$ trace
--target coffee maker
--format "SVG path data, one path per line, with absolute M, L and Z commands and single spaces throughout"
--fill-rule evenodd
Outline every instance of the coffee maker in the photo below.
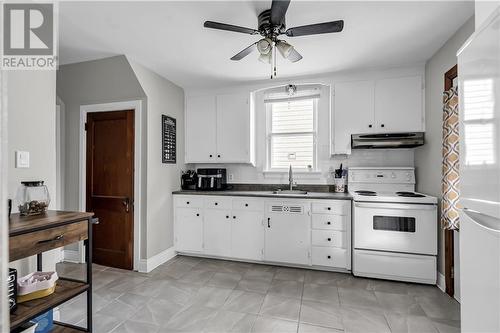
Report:
M 198 168 L 197 171 L 198 179 L 197 190 L 211 191 L 224 190 L 227 188 L 227 182 L 226 169 L 222 168 Z

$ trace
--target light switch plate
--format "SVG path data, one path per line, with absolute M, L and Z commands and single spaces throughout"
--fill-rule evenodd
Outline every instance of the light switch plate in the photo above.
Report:
M 25 151 L 16 151 L 16 160 L 15 158 L 16 164 L 16 168 L 29 168 L 30 164 L 30 156 L 29 152 Z

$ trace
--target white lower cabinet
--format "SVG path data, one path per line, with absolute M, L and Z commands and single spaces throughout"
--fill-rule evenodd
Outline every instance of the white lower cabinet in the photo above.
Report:
M 231 254 L 233 258 L 252 260 L 262 260 L 264 245 L 264 228 L 262 222 L 264 217 L 263 212 L 253 211 L 236 210 L 232 212 L 234 217 L 232 221 L 231 228 L 232 233 L 231 238 Z
M 351 228 L 350 201 L 342 200 L 324 200 L 298 199 L 282 200 L 244 197 L 188 195 L 174 195 L 174 207 L 175 213 L 174 230 L 176 251 L 184 253 L 231 258 L 243 260 L 258 261 L 306 266 L 319 266 L 317 268 L 350 270 L 351 266 Z
M 175 233 L 176 247 L 177 251 L 186 252 L 202 252 L 203 238 L 203 224 L 202 209 L 194 208 L 176 208 L 175 219 L 180 222 L 175 224 Z
M 231 211 L 214 209 L 205 209 L 204 218 L 203 249 L 205 254 L 229 257 L 231 254 Z

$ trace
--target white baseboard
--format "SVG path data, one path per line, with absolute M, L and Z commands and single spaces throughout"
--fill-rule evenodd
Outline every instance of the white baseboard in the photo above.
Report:
M 148 273 L 150 272 L 162 264 L 175 257 L 177 254 L 174 247 L 165 250 L 150 258 L 146 259 L 139 259 L 138 270 L 139 272 Z
M 80 252 L 79 251 L 71 250 L 63 250 L 63 260 L 68 262 L 77 263 L 82 263 L 81 258 Z
M 442 273 L 438 272 L 437 282 L 437 286 L 441 291 L 446 292 L 446 286 L 445 277 Z

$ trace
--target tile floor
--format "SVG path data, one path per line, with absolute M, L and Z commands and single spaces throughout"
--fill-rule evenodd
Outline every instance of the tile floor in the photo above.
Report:
M 94 265 L 94 290 L 93 294 L 94 316 L 94 332 L 105 332 L 251 332 L 397 332 L 440 333 L 460 331 L 460 315 L 459 304 L 436 287 L 353 277 L 349 274 L 325 272 L 182 256 L 178 256 L 148 274 L 126 271 Z M 60 307 L 61 321 L 85 326 L 85 294 Z M 84 265 L 61 263 L 56 267 L 61 276 L 78 278 L 83 276 Z

